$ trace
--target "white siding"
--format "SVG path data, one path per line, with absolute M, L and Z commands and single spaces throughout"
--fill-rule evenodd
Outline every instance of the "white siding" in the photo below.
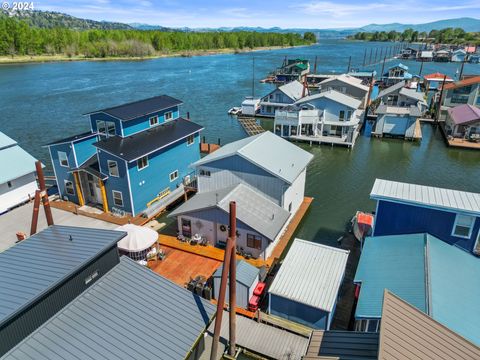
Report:
M 38 189 L 36 179 L 35 172 L 33 172 L 11 181 L 11 187 L 8 187 L 7 183 L 0 184 L 0 213 L 4 212 L 13 207 L 29 200 L 29 198 L 33 198 L 37 189 Z
M 306 174 L 306 168 L 297 178 L 289 188 L 285 191 L 284 198 L 284 203 L 283 207 L 289 212 L 289 203 L 293 204 L 290 213 L 294 214 L 298 209 L 302 203 L 304 198 L 304 194 Z

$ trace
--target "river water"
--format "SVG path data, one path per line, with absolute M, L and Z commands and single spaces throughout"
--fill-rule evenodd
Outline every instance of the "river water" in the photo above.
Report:
M 258 96 L 269 92 L 273 85 L 257 82 L 282 62 L 284 57 L 306 57 L 313 62 L 316 55 L 318 59 L 318 73 L 345 72 L 348 65 L 348 57 L 352 55 L 352 68 L 361 67 L 365 49 L 369 58 L 370 50 L 385 47 L 386 43 L 367 43 L 338 40 L 326 40 L 315 46 L 237 54 L 196 57 L 166 58 L 145 61 L 73 62 L 0 66 L 0 130 L 18 141 L 20 145 L 49 166 L 48 150 L 42 146 L 50 141 L 89 130 L 87 118 L 81 115 L 90 111 L 164 93 L 184 100 L 183 113 L 190 112 L 191 118 L 205 127 L 203 134 L 209 141 L 216 142 L 219 137 L 223 144 L 247 136 L 235 119 L 228 116 L 227 111 L 231 106 L 239 105 L 243 98 L 253 93 Z M 369 199 L 369 192 L 376 177 L 480 192 L 480 152 L 450 149 L 445 147 L 440 132 L 426 123 L 423 127 L 423 141 L 419 144 L 397 140 L 384 140 L 359 137 L 353 150 L 337 147 L 300 145 L 315 155 L 308 172 L 306 193 L 315 199 L 296 236 L 331 245 L 343 233 L 345 226 L 357 209 L 372 210 L 375 205 Z M 459 65 L 446 63 L 424 63 L 423 74 L 438 71 L 454 76 Z M 480 74 L 480 65 L 466 64 L 464 74 Z M 413 73 L 418 72 L 421 63 L 406 61 Z M 380 72 L 382 64 L 376 64 L 375 68 Z M 271 127 L 271 123 L 264 122 L 266 127 Z

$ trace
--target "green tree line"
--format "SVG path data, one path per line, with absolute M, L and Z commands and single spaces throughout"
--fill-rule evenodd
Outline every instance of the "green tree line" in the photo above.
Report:
M 243 49 L 272 46 L 290 46 L 310 44 L 314 41 L 309 33 L 306 38 L 296 33 L 263 33 L 246 31 L 234 32 L 190 32 L 149 30 L 106 30 L 96 29 L 80 31 L 61 27 L 48 29 L 29 26 L 26 22 L 12 18 L 2 18 L 0 22 L 0 55 L 53 55 L 58 54 L 70 56 L 102 57 L 119 56 L 146 56 L 158 54 L 199 50 L 212 50 L 229 48 L 234 49 Z
M 432 30 L 428 33 L 415 31 L 412 29 L 406 29 L 405 31 L 401 32 L 392 31 L 388 32 L 383 31 L 379 32 L 360 32 L 348 37 L 351 39 L 369 41 L 388 41 L 427 42 L 433 43 L 464 44 L 480 45 L 480 33 L 476 32 L 466 32 L 460 28 L 447 28 L 440 30 Z

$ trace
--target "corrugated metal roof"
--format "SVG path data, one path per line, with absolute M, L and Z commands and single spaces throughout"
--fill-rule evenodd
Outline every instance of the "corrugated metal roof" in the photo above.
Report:
M 27 152 L 17 145 L 7 147 L 0 150 L 0 168 L 2 169 L 0 172 L 0 184 L 13 180 L 27 174 L 31 173 L 35 171 L 35 163 L 37 160 Z
M 17 144 L 17 142 L 2 132 L 0 132 L 0 150 L 4 149 L 4 148 L 12 146 Z
M 392 93 L 399 91 L 406 86 L 406 82 L 405 81 L 401 81 L 391 86 L 380 91 L 377 97 L 377 98 L 381 98 Z
M 442 241 L 428 234 L 429 283 L 431 294 L 431 309 L 430 314 L 433 318 L 469 340 L 480 346 L 480 313 L 478 309 L 480 296 L 480 259 L 465 251 Z
M 425 277 L 426 279 L 424 254 L 425 242 L 425 234 L 415 234 L 413 235 L 401 235 L 374 237 L 366 238 L 354 279 L 354 283 L 361 283 L 361 289 L 355 314 L 355 318 L 381 318 L 383 292 L 386 288 L 396 293 L 407 300 L 422 311 L 427 312 Z
M 167 95 L 160 95 L 148 99 L 144 99 L 113 107 L 95 111 L 85 114 L 88 115 L 100 112 L 108 114 L 124 121 L 131 120 L 141 116 L 147 115 L 158 111 L 182 104 L 184 102 Z
M 306 351 L 308 344 L 308 338 L 268 325 L 264 324 L 242 316 L 236 315 L 236 341 L 238 346 L 245 348 L 255 353 L 265 356 L 272 359 L 285 360 L 301 360 Z M 222 318 L 222 325 L 220 335 L 224 342 L 229 338 L 229 328 L 228 324 L 229 318 L 229 314 L 225 311 Z M 213 321 L 209 328 L 209 333 L 213 335 L 214 324 Z M 210 352 L 210 349 L 205 350 Z
M 321 82 L 320 81 L 320 85 L 328 84 L 330 82 L 337 80 L 345 83 L 358 88 L 366 92 L 370 91 L 369 90 L 369 87 L 363 84 L 363 82 L 361 79 L 357 78 L 351 74 L 342 74 L 336 77 L 332 77 Z
M 237 260 L 236 273 L 236 278 L 237 282 L 242 284 L 249 288 L 253 285 L 253 284 L 259 277 L 259 269 L 243 260 Z M 223 266 L 223 262 L 222 265 L 217 269 L 213 275 L 213 277 L 219 278 L 222 276 Z
M 215 311 L 214 305 L 184 289 L 128 258 L 123 256 L 118 264 L 98 281 L 5 355 L 2 359 L 112 359 L 184 359 L 197 339 L 208 325 Z
M 458 125 L 463 124 L 467 124 L 471 122 L 480 122 L 480 108 L 473 106 L 469 104 L 464 104 L 448 109 L 447 111 L 454 123 Z
M 383 104 L 379 106 L 378 107 L 375 112 L 378 114 L 387 114 L 404 115 L 408 115 L 412 117 L 420 117 L 421 113 L 420 109 L 416 106 L 405 107 L 389 106 Z
M 305 97 L 301 99 L 295 103 L 296 105 L 301 104 L 307 103 L 310 101 L 324 97 L 353 109 L 358 109 L 362 102 L 359 100 L 335 90 L 329 90 L 325 91 Z
M 306 167 L 313 157 L 313 155 L 288 141 L 268 131 L 263 132 L 263 133 L 236 141 L 223 146 L 219 149 L 197 161 L 193 165 L 198 166 L 230 156 L 237 155 L 242 157 L 275 176 L 280 178 L 289 183 L 292 183 Z
M 315 330 L 312 333 L 306 355 L 303 358 L 303 360 L 318 360 L 328 358 L 334 358 L 340 360 L 376 360 L 378 351 L 379 333 L 365 332 L 343 331 L 329 331 Z
M 269 293 L 273 294 L 304 304 L 330 312 L 332 311 L 335 304 L 340 286 L 344 276 L 349 251 L 328 246 L 300 239 L 295 239 L 269 289 Z
M 237 219 L 244 223 L 271 240 L 275 239 L 278 234 L 290 216 L 289 212 L 284 209 L 262 195 L 248 185 L 240 184 L 234 186 L 225 188 L 215 191 L 197 194 L 169 214 L 170 217 L 195 211 L 207 209 L 215 207 L 229 213 L 229 205 L 230 201 L 235 201 L 237 206 Z
M 283 93 L 289 97 L 294 101 L 295 101 L 301 98 L 303 93 L 303 84 L 296 80 L 292 81 L 279 87 L 278 90 L 282 91 Z
M 386 360 L 421 359 L 425 360 L 480 359 L 480 348 L 465 339 L 409 304 L 389 291 L 385 291 L 383 302 L 383 308 L 380 332 L 379 359 Z
M 33 302 L 37 298 L 76 272 L 84 265 L 106 250 L 115 245 L 126 233 L 117 231 L 54 225 L 38 233 L 10 248 L 0 254 L 0 323 L 4 322 Z
M 480 194 L 462 191 L 399 182 L 380 179 L 376 179 L 370 195 L 371 198 L 377 200 L 384 200 L 412 204 L 421 205 L 449 210 L 460 211 L 476 215 L 480 215 Z
M 417 92 L 416 90 L 403 87 L 403 88 L 400 89 L 399 93 L 404 96 L 418 101 L 419 102 L 424 104 L 426 103 L 423 92 Z
M 92 144 L 98 148 L 121 158 L 129 162 L 133 161 L 141 157 L 163 148 L 171 144 L 203 130 L 203 127 L 191 121 L 181 118 L 179 118 L 124 138 L 117 136 L 109 137 Z

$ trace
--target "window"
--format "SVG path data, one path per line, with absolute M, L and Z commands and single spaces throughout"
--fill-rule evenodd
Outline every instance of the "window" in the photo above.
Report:
M 7 184 L 8 188 L 11 188 L 12 186 L 12 185 L 11 181 L 8 181 Z
M 166 121 L 168 121 L 172 119 L 173 118 L 173 114 L 170 110 L 168 113 L 167 111 L 164 115 L 165 122 Z
M 457 214 L 453 228 L 452 235 L 454 236 L 466 238 L 470 238 L 474 223 L 475 218 L 472 216 Z
M 152 116 L 154 117 L 150 117 L 149 120 L 150 126 L 154 126 L 158 124 L 158 116 Z
M 194 135 L 191 135 L 187 137 L 187 146 L 189 146 L 193 144 L 194 142 Z
M 117 162 L 112 160 L 108 160 L 107 163 L 108 163 L 108 167 L 109 175 L 111 176 L 118 177 L 119 175 L 118 166 Z
M 107 134 L 110 136 L 115 136 L 116 134 L 116 130 L 115 123 L 113 122 L 106 122 Z
M 260 249 L 262 248 L 262 237 L 257 235 L 249 234 L 247 234 L 247 247 L 248 247 L 261 250 Z
M 348 111 L 347 112 L 347 121 L 349 121 L 351 119 L 352 115 L 352 111 L 350 110 Z
M 112 190 L 113 200 L 113 201 L 116 207 L 117 206 L 123 207 L 123 196 L 122 192 L 114 190 Z
M 58 158 L 61 166 L 64 167 L 69 167 L 68 157 L 67 156 L 66 152 L 63 152 L 59 151 L 58 154 Z
M 199 173 L 201 175 L 199 176 L 203 176 L 210 177 L 211 176 L 211 172 L 209 170 L 205 170 L 201 169 Z
M 342 109 L 339 113 L 339 119 L 340 121 L 344 121 L 345 119 L 345 111 L 343 110 Z
M 177 179 L 178 177 L 178 170 L 173 171 L 175 172 L 170 173 L 169 178 L 170 178 L 170 182 L 171 182 Z
M 74 195 L 75 194 L 73 182 L 68 180 L 65 180 L 65 193 L 70 195 Z
M 146 156 L 143 157 L 137 160 L 137 167 L 139 171 L 145 168 L 146 167 L 148 167 L 148 157 Z

